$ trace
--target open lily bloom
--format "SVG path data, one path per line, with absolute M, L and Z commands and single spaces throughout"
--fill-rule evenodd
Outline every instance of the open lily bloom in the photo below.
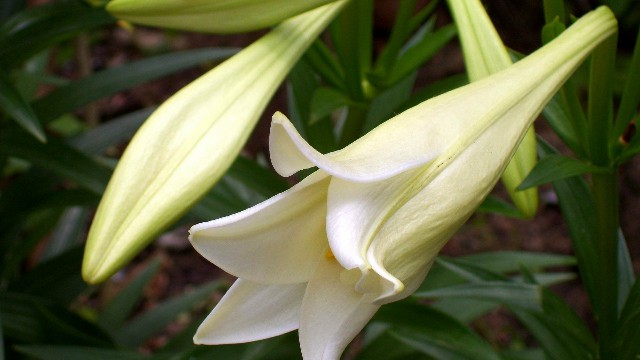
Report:
M 270 138 L 272 166 L 284 177 L 306 168 L 317 167 L 317 171 L 289 190 L 240 213 L 194 226 L 189 239 L 197 251 L 222 269 L 239 278 L 200 327 L 194 339 L 196 343 L 219 344 L 255 341 L 298 329 L 304 359 L 338 359 L 347 345 L 365 325 L 381 305 L 407 297 L 421 284 L 441 247 L 472 213 L 494 186 L 529 126 L 548 100 L 595 46 L 616 31 L 616 20 L 607 8 L 600 8 L 584 17 L 554 41 L 520 62 L 491 76 L 425 102 L 393 118 L 342 150 L 324 155 L 309 146 L 282 113 L 274 115 Z

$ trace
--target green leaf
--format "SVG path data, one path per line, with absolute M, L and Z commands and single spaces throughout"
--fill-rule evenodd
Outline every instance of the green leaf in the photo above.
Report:
M 594 211 L 595 205 L 593 197 L 585 180 L 580 177 L 572 177 L 554 181 L 552 185 L 559 199 L 560 210 L 567 225 L 575 254 L 578 261 L 580 274 L 592 303 L 598 295 L 595 291 L 595 279 L 599 272 L 597 267 L 598 257 L 595 250 L 596 216 Z M 557 154 L 557 151 L 545 142 L 539 138 L 539 152 L 543 160 L 546 156 Z
M 589 331 L 581 320 L 566 303 L 548 290 L 542 289 L 542 311 L 533 309 L 526 309 L 516 306 L 511 306 L 511 309 L 518 318 L 536 338 L 544 349 L 549 359 L 560 360 L 595 358 L 596 346 L 595 342 Z
M 344 76 L 347 93 L 351 99 L 358 101 L 365 100 L 365 93 L 363 87 L 363 81 L 365 72 L 369 69 L 371 64 L 372 44 L 372 31 L 373 3 L 368 0 L 354 0 L 347 5 L 329 27 L 332 41 L 340 64 L 344 71 Z M 349 37 L 344 35 L 349 33 Z
M 44 249 L 41 255 L 41 261 L 50 259 L 61 254 L 84 241 L 86 228 L 86 224 L 90 221 L 90 213 L 89 209 L 77 206 L 66 208 L 61 216 Z
M 11 228 L 5 234 L 2 244 L 4 248 L 2 252 L 4 258 L 2 262 L 3 270 L 2 277 L 6 279 L 11 280 L 21 273 L 23 261 L 27 258 L 41 241 L 48 236 L 55 227 L 61 215 L 62 210 L 51 209 L 31 213 L 24 217 L 21 222 L 15 228 Z
M 77 298 L 87 287 L 86 283 L 81 279 L 80 272 L 83 250 L 82 246 L 77 246 L 51 259 L 40 264 L 36 267 L 11 283 L 8 290 L 18 293 L 28 294 L 52 300 L 58 303 L 67 305 Z
M 564 0 L 544 0 L 543 2 L 545 21 L 547 24 L 554 21 L 559 21 L 560 23 L 564 23 L 565 12 L 564 7 Z
M 408 0 L 406 1 L 398 2 L 398 6 L 395 21 L 391 30 L 391 34 L 385 46 L 377 58 L 372 74 L 376 74 L 376 77 L 384 77 L 388 72 L 393 63 L 395 62 L 402 47 L 411 33 L 410 22 L 412 14 L 415 10 L 416 0 Z M 433 1 L 427 7 L 432 11 L 438 1 Z
M 4 338 L 3 330 L 2 316 L 0 312 L 0 360 L 4 360 L 5 358 L 5 353 Z
M 623 135 L 637 111 L 640 100 L 640 87 L 636 85 L 640 83 L 640 36 L 637 36 L 633 54 L 631 62 L 626 73 L 625 85 L 623 91 L 615 120 L 614 127 L 610 141 L 612 147 L 619 152 L 621 147 L 619 141 L 619 137 Z
M 434 55 L 458 33 L 455 24 L 450 24 L 441 28 L 434 32 L 430 32 L 424 35 L 424 37 L 403 52 L 393 66 L 385 82 L 388 85 L 394 84 L 410 74 Z
M 640 281 L 638 277 L 630 290 L 624 306 L 620 315 L 620 320 L 614 340 L 614 346 L 618 353 L 618 359 L 623 360 L 636 360 L 640 354 L 640 333 L 638 330 L 638 325 L 640 322 Z
M 46 136 L 38 119 L 30 105 L 25 101 L 14 87 L 4 75 L 5 74 L 0 73 L 0 108 L 16 121 L 16 123 L 41 142 L 46 142 Z
M 21 10 L 25 5 L 25 0 L 7 0 L 0 2 L 0 22 L 6 21 L 9 17 Z
M 577 154 L 581 154 L 581 148 L 579 144 L 575 130 L 571 125 L 571 121 L 566 109 L 563 105 L 563 99 L 562 94 L 558 93 L 549 101 L 543 110 L 542 114 L 549 125 L 562 141 L 573 151 Z
M 497 273 L 506 273 L 518 271 L 522 267 L 534 271 L 549 267 L 572 266 L 576 265 L 576 259 L 572 256 L 543 253 L 538 253 L 523 251 L 496 251 L 494 252 L 486 252 L 459 257 L 458 259 L 475 265 Z
M 500 358 L 490 345 L 474 333 L 464 324 L 447 315 L 427 306 L 404 301 L 383 306 L 374 317 L 374 321 L 381 322 L 391 325 L 389 332 L 396 339 L 422 353 L 437 359 L 453 359 L 496 360 Z
M 101 348 L 74 346 L 56 346 L 34 345 L 20 345 L 15 347 L 18 352 L 35 359 L 48 360 L 85 360 L 89 359 L 94 360 L 138 360 L 151 359 L 148 355 L 140 354 L 134 351 L 127 350 L 103 349 Z
M 321 119 L 331 115 L 334 111 L 351 103 L 350 99 L 342 93 L 334 89 L 326 87 L 318 87 L 313 93 L 311 100 L 310 116 L 309 123 L 313 124 L 317 122 Z
M 188 50 L 154 57 L 138 61 L 115 68 L 104 70 L 88 77 L 73 82 L 68 85 L 59 88 L 33 103 L 33 108 L 43 122 L 48 122 L 66 113 L 74 110 L 93 101 L 117 92 L 208 61 L 215 61 L 224 59 L 236 53 L 237 49 L 204 48 L 204 49 Z
M 383 91 L 372 100 L 368 110 L 366 116 L 363 132 L 368 132 L 395 115 L 401 112 L 400 108 L 410 97 L 415 83 L 417 74 L 413 73 Z
M 454 259 L 443 256 L 439 256 L 436 260 L 436 263 L 446 269 L 460 276 L 467 281 L 472 282 L 495 281 L 508 281 L 508 277 L 486 269 L 481 267 L 476 264 L 460 259 Z
M 618 229 L 618 280 L 618 309 L 621 313 L 626 300 L 633 285 L 636 281 L 633 264 L 629 252 L 626 241 L 621 229 Z
M 430 360 L 431 358 L 419 353 L 412 347 L 402 342 L 390 334 L 386 331 L 371 341 L 361 350 L 356 355 L 355 360 L 400 360 L 404 359 L 423 360 Z
M 63 40 L 68 39 L 80 33 L 90 29 L 112 23 L 115 19 L 108 14 L 104 9 L 91 7 L 80 1 L 63 1 L 32 7 L 18 13 L 7 20 L 0 28 L 0 62 L 5 67 L 9 67 L 29 58 L 44 49 Z
M 32 164 L 49 170 L 64 178 L 74 181 L 79 185 L 97 194 L 101 194 L 105 189 L 111 172 L 76 150 L 71 148 L 55 139 L 50 138 L 46 144 L 41 143 L 23 133 L 6 131 L 0 134 L 0 155 L 17 157 L 27 161 Z
M 242 183 L 254 191 L 265 199 L 273 196 L 290 188 L 285 180 L 274 172 L 260 165 L 256 161 L 243 157 L 238 157 L 229 170 L 227 174 L 232 178 Z
M 549 21 L 543 26 L 541 34 L 543 44 L 547 44 L 561 34 L 566 28 L 562 20 L 558 18 L 556 18 L 550 21 Z
M 466 73 L 462 73 L 449 76 L 434 83 L 426 86 L 412 95 L 408 101 L 401 107 L 400 111 L 405 110 L 417 105 L 422 102 L 429 99 L 454 89 L 465 85 L 469 83 Z
M 544 353 L 542 349 L 536 348 L 529 348 L 522 350 L 505 350 L 500 352 L 500 355 L 503 360 L 545 360 L 546 358 Z
M 135 306 L 143 297 L 145 288 L 160 268 L 160 259 L 154 258 L 148 265 L 109 302 L 104 310 L 100 314 L 97 323 L 110 333 L 116 335 Z
M 552 154 L 540 159 L 534 168 L 518 187 L 518 191 L 541 185 L 547 183 L 587 173 L 607 173 L 610 169 L 590 165 L 579 160 L 561 155 L 554 155 Z
M 520 219 L 525 217 L 520 210 L 510 203 L 501 199 L 500 199 L 495 196 L 489 195 L 483 202 L 476 211 L 478 212 L 491 213 L 499 214 L 505 216 Z
M 463 323 L 469 323 L 494 310 L 502 306 L 494 301 L 490 301 L 474 299 L 456 298 L 444 298 L 435 300 L 431 305 L 435 309 L 443 312 Z
M 129 113 L 123 116 L 113 119 L 75 137 L 67 142 L 72 146 L 86 154 L 97 155 L 102 154 L 110 147 L 125 141 L 131 138 L 142 124 L 151 114 L 155 109 L 155 107 L 151 107 Z
M 28 295 L 3 291 L 0 294 L 0 313 L 3 323 L 3 330 L 5 337 L 22 343 L 59 344 L 82 346 L 112 346 L 112 341 L 103 331 L 91 323 L 62 307 L 48 300 Z
M 535 309 L 540 308 L 540 287 L 535 285 L 521 283 L 493 281 L 487 281 L 453 286 L 426 291 L 421 291 L 414 294 L 415 297 L 424 298 L 450 298 L 473 299 L 484 301 L 490 301 L 502 304 L 513 305 L 529 309 Z
M 164 302 L 135 318 L 122 327 L 115 336 L 116 342 L 122 346 L 131 347 L 135 347 L 142 344 L 153 335 L 161 331 L 182 312 L 189 311 L 195 306 L 210 296 L 214 291 L 220 287 L 220 282 L 215 281 L 199 287 L 194 290 L 173 298 Z
M 316 40 L 310 47 L 304 55 L 303 60 L 309 63 L 309 64 L 322 79 L 329 85 L 346 92 L 346 85 L 344 79 L 344 75 L 345 71 L 342 69 L 341 65 L 334 56 L 334 54 L 321 40 Z
M 320 85 L 319 78 L 307 61 L 304 60 L 299 62 L 292 70 L 289 75 L 289 86 L 287 94 L 288 104 L 289 111 L 293 122 L 300 133 L 314 148 L 323 153 L 327 153 L 336 150 L 336 140 L 334 132 L 333 120 L 329 113 L 317 118 L 312 121 L 313 107 L 313 96 Z

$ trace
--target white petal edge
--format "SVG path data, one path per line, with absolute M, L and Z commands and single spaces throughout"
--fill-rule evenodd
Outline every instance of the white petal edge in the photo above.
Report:
M 284 284 L 308 281 L 315 267 L 315 261 L 326 246 L 325 224 L 326 212 L 326 195 L 329 179 L 325 173 L 317 172 L 308 177 L 292 188 L 244 211 L 219 219 L 193 226 L 190 231 L 189 239 L 194 247 L 202 256 L 225 271 L 237 277 L 256 282 L 271 284 Z
M 371 303 L 370 296 L 356 292 L 352 286 L 340 282 L 340 273 L 344 270 L 335 260 L 322 256 L 313 277 L 310 281 L 304 296 L 301 309 L 299 334 L 301 350 L 305 360 L 338 360 L 346 347 L 365 326 L 380 307 Z
M 250 282 L 239 278 L 231 287 L 213 310 L 202 323 L 194 336 L 194 343 L 211 345 L 241 343 L 256 341 L 280 335 L 294 330 L 298 328 L 300 308 L 307 283 L 284 285 L 267 285 Z
M 393 176 L 411 168 L 427 163 L 436 157 L 439 146 L 429 146 L 423 142 L 416 146 L 395 146 L 405 141 L 411 133 L 410 127 L 414 126 L 414 130 L 419 131 L 416 127 L 420 124 L 396 124 L 388 122 L 370 132 L 365 138 L 360 139 L 341 150 L 324 155 L 318 152 L 306 142 L 287 118 L 282 113 L 276 112 L 272 119 L 269 142 L 272 165 L 281 176 L 290 176 L 301 170 L 315 166 L 336 177 L 358 182 L 366 182 L 382 180 Z M 386 129 L 380 131 L 381 126 Z
M 366 260 L 366 252 L 371 240 L 394 207 L 398 199 L 403 193 L 407 186 L 407 181 L 412 175 L 411 171 L 386 180 L 373 183 L 358 183 L 338 178 L 332 178 L 329 188 L 327 202 L 327 236 L 332 251 L 339 262 L 347 269 L 359 268 L 365 273 L 369 267 Z
M 476 137 L 548 79 L 553 78 L 551 95 L 596 44 L 616 31 L 616 19 L 606 7 L 600 7 L 579 20 L 560 36 L 531 55 L 504 70 L 478 81 L 426 101 L 400 114 L 379 126 L 358 140 L 341 150 L 325 155 L 320 154 L 305 142 L 285 116 L 279 113 L 274 114 L 270 139 L 271 156 L 274 167 L 282 176 L 289 176 L 300 170 L 314 165 L 334 176 L 356 182 L 369 182 L 383 180 L 405 171 L 428 163 L 454 148 L 462 149 L 469 145 Z M 542 99 L 537 99 L 542 103 L 547 103 Z

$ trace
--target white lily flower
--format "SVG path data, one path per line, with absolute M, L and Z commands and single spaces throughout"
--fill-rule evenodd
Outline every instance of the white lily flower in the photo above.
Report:
M 512 60 L 484 8 L 479 0 L 448 0 L 449 7 L 457 25 L 460 41 L 462 48 L 468 75 L 470 81 L 476 81 L 506 68 L 512 64 Z M 520 191 L 516 189 L 535 166 L 537 161 L 537 149 L 535 132 L 532 126 L 524 137 L 512 159 L 506 168 L 502 176 L 502 180 L 511 198 L 524 216 L 530 218 L 534 216 L 537 210 L 538 202 L 537 188 L 535 187 Z
M 582 18 L 555 40 L 530 56 L 500 72 L 425 102 L 393 118 L 342 150 L 324 155 L 309 146 L 282 113 L 274 115 L 270 138 L 271 160 L 279 175 L 289 176 L 305 168 L 318 167 L 317 171 L 289 190 L 240 213 L 194 226 L 189 239 L 197 251 L 222 269 L 239 278 L 200 327 L 194 338 L 195 343 L 210 344 L 240 343 L 262 339 L 298 329 L 302 354 L 306 360 L 337 360 L 345 348 L 367 323 L 381 305 L 407 297 L 419 287 L 442 246 L 473 212 L 496 183 L 529 126 L 555 92 L 596 45 L 616 31 L 616 21 L 609 9 L 602 7 Z

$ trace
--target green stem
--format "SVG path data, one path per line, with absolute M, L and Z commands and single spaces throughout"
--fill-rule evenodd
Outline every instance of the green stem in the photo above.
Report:
M 604 41 L 593 51 L 592 56 L 590 70 L 589 95 L 588 104 L 589 130 L 588 134 L 589 154 L 592 163 L 599 166 L 609 166 L 609 135 L 612 129 L 612 83 L 616 53 L 617 40 L 617 36 L 613 35 Z
M 617 326 L 618 314 L 618 290 L 619 286 L 618 271 L 618 244 L 617 233 L 619 226 L 619 212 L 617 174 L 617 168 L 611 164 L 609 149 L 609 135 L 612 129 L 612 95 L 611 84 L 613 77 L 617 40 L 617 36 L 613 35 L 597 47 L 593 52 L 590 67 L 590 74 L 588 108 L 588 154 L 593 165 L 611 168 L 609 173 L 592 175 L 597 227 L 595 247 L 597 251 L 596 298 L 594 302 L 598 326 L 598 338 L 600 354 L 600 359 L 614 359 L 613 342 Z
M 618 260 L 617 243 L 617 231 L 619 224 L 619 207 L 617 175 L 614 169 L 611 173 L 599 174 L 593 174 L 593 192 L 596 208 L 596 220 L 597 232 L 596 247 L 598 255 L 598 262 L 596 278 L 596 285 L 598 297 L 595 307 L 598 325 L 598 339 L 600 347 L 600 360 L 615 358 L 613 353 L 612 342 L 617 325 L 618 283 L 618 277 L 617 264 Z
M 367 111 L 355 106 L 349 107 L 349 112 L 346 119 L 343 127 L 339 145 L 339 148 L 343 148 L 360 137 L 362 133 L 366 119 Z

